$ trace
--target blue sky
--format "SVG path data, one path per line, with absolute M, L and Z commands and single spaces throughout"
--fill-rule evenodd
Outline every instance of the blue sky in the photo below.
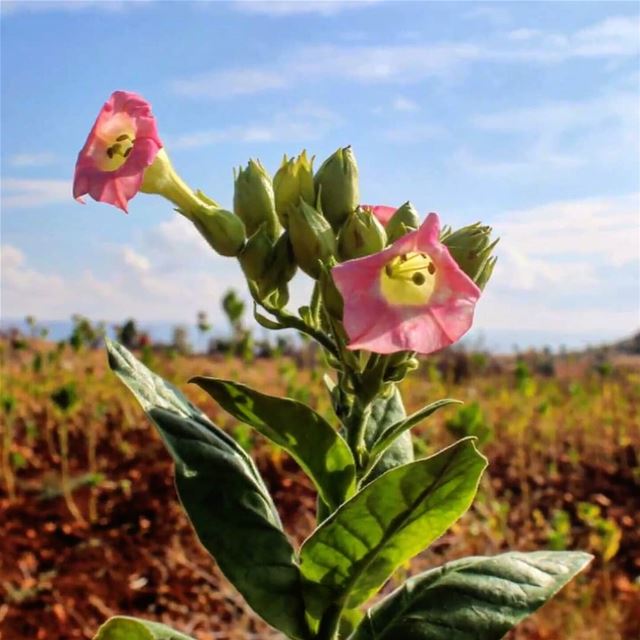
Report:
M 305 148 L 321 160 L 339 146 L 353 144 L 359 162 L 363 201 L 391 205 L 410 199 L 424 213 L 435 211 L 453 227 L 480 219 L 492 225 L 501 237 L 499 266 L 478 309 L 474 334 L 493 342 L 580 344 L 627 335 L 640 326 L 640 33 L 638 4 L 630 2 L 481 3 L 355 2 L 2 2 L 2 317 L 15 318 L 31 313 L 44 320 L 65 319 L 75 312 L 115 322 L 131 314 L 146 322 L 190 322 L 201 307 L 216 317 L 219 296 L 229 286 L 244 287 L 235 261 L 215 257 L 192 229 L 162 200 L 141 194 L 130 204 L 130 216 L 93 201 L 82 207 L 69 197 L 75 158 L 102 103 L 115 88 L 139 92 L 152 103 L 162 137 L 177 169 L 189 183 L 229 206 L 232 198 L 232 168 L 256 156 L 274 173 L 282 155 Z M 303 280 L 295 286 L 295 302 L 302 304 L 307 287 Z

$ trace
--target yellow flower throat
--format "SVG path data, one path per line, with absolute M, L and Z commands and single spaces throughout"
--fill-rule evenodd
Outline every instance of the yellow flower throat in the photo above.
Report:
M 436 268 L 430 257 L 426 253 L 410 252 L 393 258 L 381 271 L 380 278 L 381 293 L 391 305 L 418 306 L 428 303 L 434 291 L 436 283 Z

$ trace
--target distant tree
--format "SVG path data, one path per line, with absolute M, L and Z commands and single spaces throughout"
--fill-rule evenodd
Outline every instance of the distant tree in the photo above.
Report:
M 139 331 L 134 319 L 129 319 L 121 326 L 116 327 L 116 333 L 118 341 L 124 346 L 129 349 L 137 348 L 139 343 Z

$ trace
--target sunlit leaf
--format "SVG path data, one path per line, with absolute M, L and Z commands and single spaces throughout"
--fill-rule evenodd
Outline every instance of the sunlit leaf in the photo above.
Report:
M 366 486 L 319 526 L 305 542 L 300 552 L 301 568 L 305 581 L 305 600 L 312 619 L 318 620 L 332 603 L 341 602 L 348 608 L 354 608 L 371 596 L 390 576 L 397 567 L 424 549 L 449 528 L 469 507 L 486 464 L 485 458 L 478 453 L 471 439 L 460 441 L 429 458 L 413 462 L 390 470 Z
M 196 377 L 191 380 L 210 394 L 223 408 L 237 419 L 248 424 L 288 452 L 298 463 L 314 482 L 323 501 L 333 511 L 355 491 L 355 463 L 351 452 L 346 442 L 320 415 L 304 404 L 288 398 L 282 398 L 266 395 L 237 382 L 207 377 Z
M 589 563 L 593 556 L 580 552 L 563 552 L 542 551 L 530 553 L 511 552 L 493 557 L 470 557 L 452 562 L 409 579 L 396 591 L 369 610 L 350 640 L 499 640 L 513 627 L 547 601 Z
M 140 619 L 122 616 L 117 616 L 110 619 L 101 626 L 93 640 L 194 640 L 194 639 L 171 628 L 165 625 Z

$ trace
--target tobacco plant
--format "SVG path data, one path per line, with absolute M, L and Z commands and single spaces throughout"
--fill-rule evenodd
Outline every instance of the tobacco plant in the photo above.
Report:
M 127 210 L 128 203 L 139 191 L 165 196 L 198 230 L 216 253 L 239 260 L 253 302 L 255 321 L 271 330 L 293 329 L 319 342 L 329 372 L 324 379 L 334 412 L 331 422 L 300 401 L 267 395 L 234 380 L 195 376 L 190 382 L 204 389 L 224 410 L 287 451 L 309 477 L 317 491 L 317 527 L 297 550 L 286 534 L 269 491 L 250 456 L 176 388 L 150 371 L 119 343 L 106 340 L 110 366 L 139 401 L 174 459 L 176 490 L 199 539 L 225 575 L 259 616 L 287 637 L 298 640 L 496 640 L 552 596 L 591 561 L 587 553 L 559 551 L 511 552 L 491 557 L 466 557 L 411 577 L 395 591 L 366 608 L 369 602 L 399 567 L 430 546 L 469 509 L 487 462 L 470 436 L 426 458 L 414 459 L 411 428 L 457 400 L 437 399 L 407 417 L 398 384 L 417 367 L 416 354 L 427 355 L 458 341 L 472 325 L 475 306 L 494 269 L 492 229 L 479 223 L 457 230 L 441 229 L 438 215 L 430 213 L 423 223 L 409 201 L 400 207 L 371 206 L 360 203 L 357 163 L 350 147 L 340 149 L 315 170 L 306 153 L 284 161 L 272 180 L 258 160 L 236 171 L 233 211 L 226 210 L 200 191 L 193 191 L 176 173 L 164 148 L 149 104 L 137 94 L 118 91 L 104 105 L 77 160 L 73 191 L 79 200 L 84 194 Z M 97 631 L 97 640 L 188 640 L 187 636 L 155 622 L 115 616 Z M 295 312 L 288 309 L 289 283 L 299 268 L 314 281 L 310 302 Z

